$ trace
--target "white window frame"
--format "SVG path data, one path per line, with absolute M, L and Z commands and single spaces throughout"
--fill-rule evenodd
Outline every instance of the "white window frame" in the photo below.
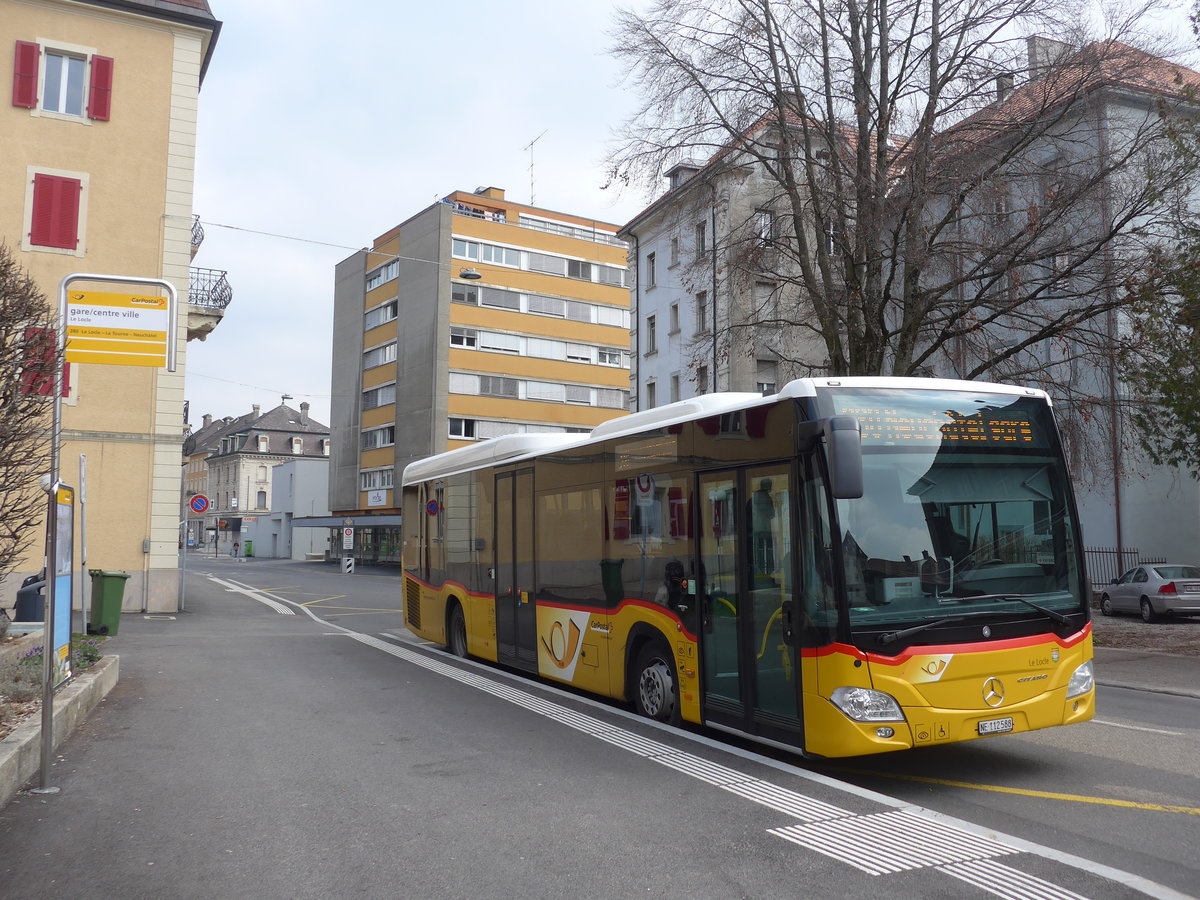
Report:
M 37 38 L 35 42 L 39 47 L 38 84 L 38 101 L 36 107 L 28 111 L 34 116 L 57 119 L 90 126 L 94 123 L 87 116 L 92 73 L 92 57 L 98 53 L 96 48 L 73 44 L 46 38 Z M 44 108 L 44 103 L 47 96 L 45 81 L 48 70 L 47 56 L 51 54 L 77 59 L 82 58 L 84 65 L 83 83 L 81 87 L 81 110 L 79 114 L 66 113 Z

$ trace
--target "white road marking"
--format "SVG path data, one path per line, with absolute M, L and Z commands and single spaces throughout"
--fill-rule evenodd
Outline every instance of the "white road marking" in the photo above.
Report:
M 1184 736 L 1184 733 L 1180 732 L 1125 724 L 1093 718 L 1092 722 L 1096 724 L 1145 732 L 1173 736 Z
M 285 615 L 295 615 L 294 610 L 284 602 L 279 602 L 264 593 L 232 581 L 228 581 L 209 575 L 209 579 L 225 587 L 227 591 L 242 594 L 271 608 L 277 613 Z

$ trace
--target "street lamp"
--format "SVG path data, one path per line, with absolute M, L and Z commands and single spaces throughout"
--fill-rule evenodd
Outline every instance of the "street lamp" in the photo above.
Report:
M 459 275 L 462 279 L 469 280 L 479 280 L 483 276 L 477 271 L 470 268 L 462 268 L 459 273 Z

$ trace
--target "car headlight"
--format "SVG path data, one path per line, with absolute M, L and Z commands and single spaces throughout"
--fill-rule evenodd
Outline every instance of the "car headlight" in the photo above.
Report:
M 1082 695 L 1092 690 L 1094 686 L 1094 681 L 1092 661 L 1089 660 L 1078 667 L 1072 675 L 1068 684 L 1067 695 L 1068 699 Z
M 875 690 L 859 687 L 839 687 L 832 692 L 831 700 L 848 718 L 860 722 L 903 721 L 904 717 L 898 703 L 891 695 Z

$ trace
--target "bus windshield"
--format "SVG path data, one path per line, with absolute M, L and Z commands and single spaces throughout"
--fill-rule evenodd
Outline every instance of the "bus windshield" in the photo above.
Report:
M 1048 405 L 1040 398 L 982 392 L 830 390 L 823 400 L 832 415 L 855 415 L 862 428 L 864 491 L 862 498 L 836 502 L 851 628 L 915 624 L 986 612 L 1040 616 L 1062 623 L 1064 614 L 1078 612 L 1084 602 L 1068 480 Z

